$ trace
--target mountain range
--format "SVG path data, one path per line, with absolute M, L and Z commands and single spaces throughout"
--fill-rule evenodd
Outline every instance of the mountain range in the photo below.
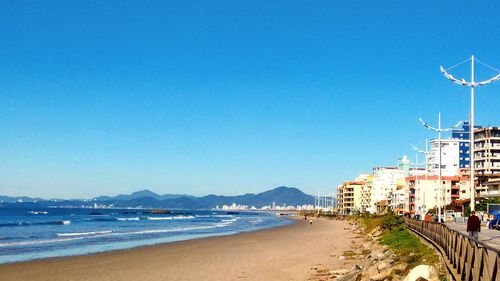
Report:
M 134 192 L 130 194 L 122 194 L 115 196 L 100 196 L 90 199 L 83 200 L 77 199 L 73 200 L 55 199 L 46 200 L 41 198 L 19 197 L 0 196 L 0 207 L 17 207 L 26 205 L 42 207 L 57 206 L 77 207 L 99 205 L 103 205 L 126 208 L 131 207 L 154 208 L 187 209 L 209 209 L 218 206 L 235 204 L 253 206 L 258 208 L 275 203 L 277 205 L 297 205 L 314 204 L 314 197 L 306 194 L 296 188 L 292 187 L 281 186 L 271 190 L 256 194 L 248 193 L 243 195 L 231 196 L 210 195 L 199 197 L 183 194 L 168 194 L 160 195 L 147 189 Z

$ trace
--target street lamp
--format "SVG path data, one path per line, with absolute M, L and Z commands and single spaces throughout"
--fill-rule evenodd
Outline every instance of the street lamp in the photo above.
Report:
M 498 74 L 492 78 L 479 82 L 474 82 L 474 65 L 475 59 L 473 54 L 470 59 L 455 65 L 445 70 L 441 65 L 440 69 L 444 76 L 453 82 L 460 85 L 470 87 L 471 89 L 471 98 L 470 121 L 470 143 L 469 147 L 470 157 L 469 155 L 470 163 L 470 182 L 471 204 L 471 211 L 475 210 L 475 203 L 474 172 L 474 107 L 474 90 L 476 86 L 483 86 L 488 84 L 492 82 L 500 80 L 500 74 Z M 471 61 L 471 80 L 472 81 L 468 82 L 463 79 L 457 79 L 447 72 L 451 69 L 457 66 L 469 61 Z M 476 59 L 480 63 L 498 72 L 500 72 L 496 69 Z
M 442 166 L 441 159 L 442 161 L 441 146 L 441 132 L 445 131 L 449 131 L 456 128 L 462 124 L 462 121 L 458 122 L 455 126 L 448 128 L 441 128 L 441 115 L 439 111 L 438 116 L 438 128 L 435 128 L 431 126 L 426 123 L 420 118 L 419 119 L 420 123 L 425 127 L 433 131 L 434 131 L 438 132 L 439 162 L 439 174 L 438 178 L 439 182 L 439 187 L 438 208 L 438 221 L 441 222 L 441 207 L 442 203 L 441 200 L 443 195 L 442 178 Z

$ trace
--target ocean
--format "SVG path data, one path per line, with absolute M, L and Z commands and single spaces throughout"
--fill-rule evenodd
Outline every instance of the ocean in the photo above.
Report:
M 204 210 L 190 210 L 174 211 L 168 214 L 154 214 L 149 210 L 139 209 L 96 209 L 64 208 L 31 209 L 21 208 L 0 208 L 0 263 L 10 263 L 44 258 L 64 256 L 81 255 L 162 243 L 214 236 L 227 235 L 291 224 L 291 220 L 277 216 L 273 213 L 267 212 Z

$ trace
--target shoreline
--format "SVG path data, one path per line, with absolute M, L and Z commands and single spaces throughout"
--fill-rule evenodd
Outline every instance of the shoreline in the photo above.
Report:
M 136 250 L 144 248 L 156 247 L 165 245 L 198 240 L 212 238 L 241 235 L 240 234 L 257 232 L 286 227 L 292 226 L 293 224 L 297 223 L 298 219 L 296 216 L 291 216 L 282 219 L 290 221 L 290 223 L 247 231 L 230 232 L 218 233 L 199 234 L 195 234 L 184 236 L 180 236 L 178 240 L 173 237 L 174 240 L 165 242 L 161 242 L 152 244 L 141 245 L 118 249 L 106 250 L 84 254 L 68 255 L 57 256 L 40 258 L 36 258 L 28 260 L 16 261 L 12 262 L 0 263 L 0 272 L 2 266 L 6 265 L 10 265 L 43 261 L 82 257 L 91 257 L 97 255 L 110 253 L 127 251 Z
M 276 227 L 248 232 L 165 243 L 77 256 L 58 257 L 5 264 L 0 265 L 0 280 L 201 280 L 230 280 L 246 278 L 250 280 L 303 280 L 314 274 L 314 270 L 321 266 L 336 267 L 346 266 L 347 261 L 337 258 L 348 250 L 355 235 L 344 229 L 346 222 L 316 219 L 312 226 L 297 217 L 294 223 Z
M 25 241 L 9 240 L 0 238 L 0 265 L 64 257 L 82 256 L 114 251 L 132 249 L 142 247 L 210 237 L 233 235 L 244 232 L 259 231 L 265 229 L 279 227 L 293 223 L 294 214 L 289 212 L 286 216 L 273 211 L 253 212 L 248 212 L 251 216 L 262 212 L 266 218 L 259 218 L 255 223 L 242 224 L 230 227 L 225 227 L 243 218 L 239 215 L 247 211 L 239 211 L 229 215 L 232 219 L 221 218 L 219 222 L 204 223 L 204 219 L 207 215 L 200 215 L 201 226 L 181 225 L 168 226 L 160 225 L 150 227 L 136 223 L 134 229 L 126 228 L 128 225 L 118 225 L 117 230 L 113 225 L 105 226 L 104 234 L 100 235 L 101 230 L 86 229 L 82 231 L 78 229 L 68 230 L 57 229 L 46 230 L 33 237 L 44 237 L 34 240 L 26 239 Z M 93 243 L 81 243 L 75 246 L 69 245 L 62 247 L 56 244 L 53 249 L 50 243 L 57 243 L 59 238 L 63 241 L 78 240 L 87 238 L 94 239 Z M 189 213 L 183 212 L 180 217 L 189 215 L 188 219 L 196 219 L 195 223 L 198 222 L 198 210 L 189 210 Z M 151 220 L 154 225 L 156 218 L 145 217 L 138 217 L 133 220 Z M 46 219 L 42 224 L 48 224 L 61 218 Z M 34 243 L 32 250 L 23 251 L 22 245 L 30 246 Z M 7 238 L 9 232 L 14 237 L 18 236 L 13 229 L 7 229 Z M 225 212 L 217 213 L 212 212 L 216 217 L 231 213 Z M 119 239 L 123 235 L 135 236 L 128 239 Z M 30 222 L 22 222 L 23 225 L 39 224 Z M 108 221 L 119 220 L 126 220 L 112 217 Z M 111 213 L 103 215 L 117 215 L 117 213 Z M 157 235 L 148 235 L 157 232 L 161 233 Z M 171 213 L 175 220 L 177 215 Z M 106 241 L 98 241 L 100 237 Z M 90 217 L 90 221 L 96 217 Z M 115 241 L 112 237 L 118 237 Z M 186 221 L 181 218 L 180 222 Z M 232 218 L 235 214 L 237 218 Z M 38 248 L 38 244 L 43 248 Z M 10 247 L 14 247 L 11 251 Z

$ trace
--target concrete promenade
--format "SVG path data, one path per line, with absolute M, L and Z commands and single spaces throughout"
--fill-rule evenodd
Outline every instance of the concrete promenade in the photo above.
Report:
M 479 234 L 479 240 L 495 248 L 500 249 L 500 230 L 490 229 L 488 229 L 488 225 L 482 224 L 481 228 L 481 232 Z M 452 222 L 454 223 L 447 223 L 448 226 L 452 229 L 460 232 L 466 235 L 468 235 L 469 234 L 465 231 L 467 227 L 465 223 L 458 223 Z

